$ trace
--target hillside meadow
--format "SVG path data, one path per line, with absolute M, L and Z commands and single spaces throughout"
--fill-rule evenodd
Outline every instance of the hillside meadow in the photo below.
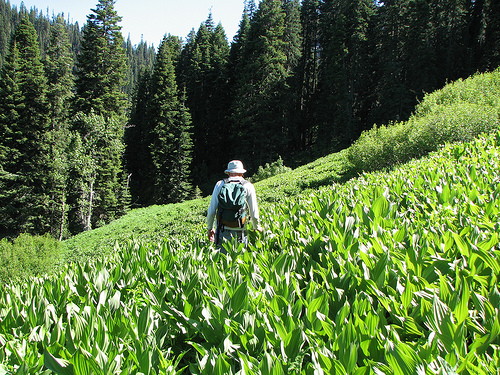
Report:
M 410 121 L 418 122 L 420 129 L 402 131 L 408 123 L 376 128 L 361 137 L 350 149 L 256 183 L 265 231 L 259 235 L 253 232 L 247 249 L 230 242 L 225 245 L 228 255 L 220 254 L 205 240 L 204 217 L 209 198 L 172 205 L 135 210 L 111 224 L 64 242 L 66 262 L 49 274 L 3 285 L 0 290 L 0 374 L 407 374 L 497 374 L 500 367 L 500 299 L 499 286 L 500 134 L 498 128 L 500 78 L 497 72 L 454 83 L 420 103 L 436 106 L 424 116 L 419 107 Z M 450 128 L 449 135 L 463 134 L 461 139 L 436 141 L 435 150 L 417 151 L 417 139 L 433 130 L 455 112 L 463 122 Z M 451 110 L 468 106 L 467 87 L 479 87 L 477 80 L 488 81 L 480 105 L 485 107 L 489 121 L 483 121 L 479 111 Z M 470 128 L 473 132 L 453 130 L 455 126 Z M 386 158 L 399 150 L 398 158 Z M 439 110 L 449 115 L 438 117 Z M 386 142 L 390 136 L 398 142 Z

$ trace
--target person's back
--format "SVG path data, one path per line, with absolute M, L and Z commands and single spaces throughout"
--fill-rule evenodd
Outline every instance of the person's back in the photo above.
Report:
M 237 238 L 239 242 L 247 243 L 247 225 L 249 216 L 252 227 L 259 231 L 263 231 L 260 225 L 259 212 L 255 189 L 251 183 L 243 178 L 245 170 L 241 161 L 237 160 L 230 161 L 225 172 L 229 177 L 225 179 L 218 181 L 214 188 L 207 214 L 207 227 L 209 240 L 213 242 L 219 247 L 222 245 L 223 240 L 230 240 L 233 238 Z M 241 199 L 244 194 L 244 205 Z M 225 184 L 235 184 L 230 186 Z

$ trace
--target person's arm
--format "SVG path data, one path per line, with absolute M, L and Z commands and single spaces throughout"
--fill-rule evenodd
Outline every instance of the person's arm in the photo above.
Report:
M 253 227 L 260 232 L 262 231 L 262 226 L 261 228 L 260 221 L 259 210 L 256 195 L 255 187 L 251 184 L 244 184 L 247 188 L 247 203 L 252 222 Z
M 218 206 L 217 197 L 223 182 L 224 181 L 219 181 L 215 186 L 213 191 L 207 213 L 207 228 L 209 240 L 213 242 L 215 238 L 215 233 L 214 224 L 217 207 Z

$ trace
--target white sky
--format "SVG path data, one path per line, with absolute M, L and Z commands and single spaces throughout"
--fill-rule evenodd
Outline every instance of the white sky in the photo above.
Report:
M 129 35 L 133 45 L 138 44 L 142 38 L 149 45 L 153 44 L 157 48 L 165 34 L 171 34 L 185 39 L 192 28 L 197 31 L 201 23 L 205 22 L 211 10 L 213 20 L 216 25 L 220 22 L 224 28 L 227 37 L 230 42 L 237 33 L 242 16 L 244 5 L 244 0 L 143 0 L 139 1 L 129 0 L 116 0 L 114 8 L 122 19 L 121 23 L 123 36 L 126 41 Z M 64 12 L 65 19 L 73 23 L 78 22 L 80 27 L 84 26 L 87 20 L 87 15 L 92 14 L 91 9 L 95 9 L 98 0 L 10 0 L 11 6 L 16 6 L 18 10 L 22 2 L 28 10 L 34 7 L 50 17 Z

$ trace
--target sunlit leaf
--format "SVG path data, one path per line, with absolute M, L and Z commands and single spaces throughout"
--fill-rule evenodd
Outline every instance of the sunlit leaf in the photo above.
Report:
M 44 366 L 48 369 L 53 371 L 58 374 L 65 375 L 73 375 L 74 373 L 73 366 L 66 360 L 54 357 L 53 355 L 46 350 L 44 350 Z

